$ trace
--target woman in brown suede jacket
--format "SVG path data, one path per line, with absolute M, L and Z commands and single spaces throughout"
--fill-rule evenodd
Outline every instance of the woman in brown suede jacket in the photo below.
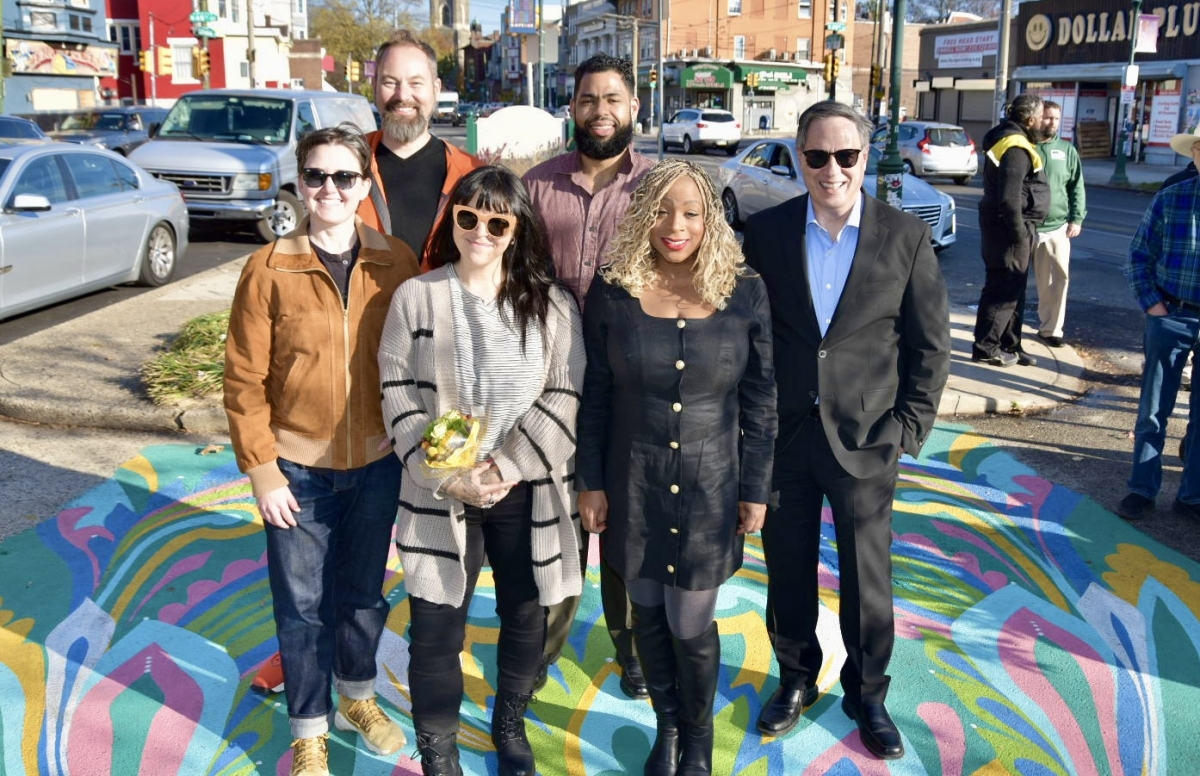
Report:
M 402 282 L 419 273 L 416 257 L 404 242 L 366 227 L 354 213 L 369 191 L 370 149 L 356 127 L 344 125 L 311 132 L 298 143 L 299 190 L 310 216 L 294 232 L 252 254 L 242 273 L 233 302 L 226 353 L 225 404 L 239 468 L 249 475 L 266 534 L 268 566 L 293 742 L 292 776 L 328 775 L 327 743 L 331 677 L 336 681 L 340 700 L 334 722 L 339 729 L 357 732 L 371 751 L 388 755 L 405 745 L 404 734 L 375 701 L 376 652 L 390 608 L 381 593 L 399 491 L 400 466 L 389 445 L 381 414 L 377 350 L 393 292 Z

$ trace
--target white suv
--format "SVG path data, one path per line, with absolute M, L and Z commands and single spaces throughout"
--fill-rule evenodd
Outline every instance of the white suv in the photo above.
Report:
M 676 112 L 660 129 L 665 149 L 673 145 L 679 145 L 685 154 L 700 153 L 709 148 L 723 148 L 730 157 L 737 153 L 741 137 L 740 122 L 728 111 L 710 108 L 685 108 Z

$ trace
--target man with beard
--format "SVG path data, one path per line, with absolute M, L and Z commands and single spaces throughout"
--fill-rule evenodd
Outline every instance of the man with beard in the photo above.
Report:
M 429 125 L 437 104 L 441 83 L 437 76 L 437 58 L 433 49 L 409 31 L 401 29 L 394 32 L 376 53 L 375 98 L 382 121 L 382 129 L 367 135 L 372 151 L 371 175 L 373 183 L 369 197 L 360 205 L 359 214 L 368 225 L 404 240 L 423 259 L 426 240 L 448 196 L 463 175 L 482 164 L 478 159 L 430 134 Z
M 599 53 L 580 64 L 575 71 L 575 91 L 571 102 L 576 150 L 549 160 L 528 171 L 524 177 L 532 202 L 543 221 L 558 277 L 570 288 L 582 308 L 597 268 L 606 262 L 606 249 L 628 207 L 634 189 L 654 161 L 630 148 L 638 105 L 631 62 Z M 631 698 L 648 698 L 644 676 L 634 650 L 630 611 L 624 580 L 600 558 L 601 592 L 606 623 L 622 670 L 621 690 Z M 539 689 L 546 683 L 548 667 L 556 661 L 567 638 L 580 601 L 575 596 L 549 608 L 543 666 L 535 687 Z M 588 542 L 581 540 L 582 562 L 586 563 Z
M 982 145 L 985 156 L 983 167 L 983 194 L 978 207 L 985 280 L 979 301 L 971 360 L 995 366 L 1034 365 L 1036 361 L 1022 349 L 1021 331 L 1029 266 L 1037 241 L 1037 228 L 1045 219 L 1049 209 L 1050 196 L 1042 160 L 1034 144 L 1041 139 L 1042 101 L 1036 94 L 1026 93 L 1017 97 L 1008 108 L 1005 119 L 986 133 Z

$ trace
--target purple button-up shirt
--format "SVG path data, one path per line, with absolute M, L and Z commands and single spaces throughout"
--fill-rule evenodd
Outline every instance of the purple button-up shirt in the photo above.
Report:
M 578 151 L 562 154 L 529 170 L 523 179 L 530 194 L 533 206 L 542 219 L 558 277 L 573 293 L 582 309 L 586 295 L 598 267 L 606 262 L 605 252 L 628 208 L 632 194 L 641 178 L 654 164 L 654 160 L 631 149 L 611 181 L 593 194 L 588 191 Z

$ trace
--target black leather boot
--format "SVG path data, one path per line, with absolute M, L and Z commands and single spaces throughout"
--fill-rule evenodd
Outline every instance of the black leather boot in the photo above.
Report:
M 456 733 L 444 734 L 429 733 L 418 730 L 416 739 L 418 755 L 421 759 L 422 771 L 423 776 L 463 776 L 456 741 Z
M 534 757 L 526 735 L 524 715 L 532 694 L 499 692 L 496 697 L 492 720 L 492 739 L 498 755 L 498 776 L 536 776 Z
M 644 768 L 644 776 L 676 776 L 679 756 L 679 717 L 680 709 L 674 648 L 664 606 L 643 607 L 631 602 L 633 618 L 633 632 L 646 680 L 651 702 L 656 714 L 657 726 L 656 738 Z
M 720 665 L 720 642 L 717 623 L 713 622 L 705 633 L 688 640 L 672 639 L 678 671 L 682 723 L 681 750 L 677 776 L 698 776 L 711 774 L 714 735 L 713 720 L 713 709 Z

